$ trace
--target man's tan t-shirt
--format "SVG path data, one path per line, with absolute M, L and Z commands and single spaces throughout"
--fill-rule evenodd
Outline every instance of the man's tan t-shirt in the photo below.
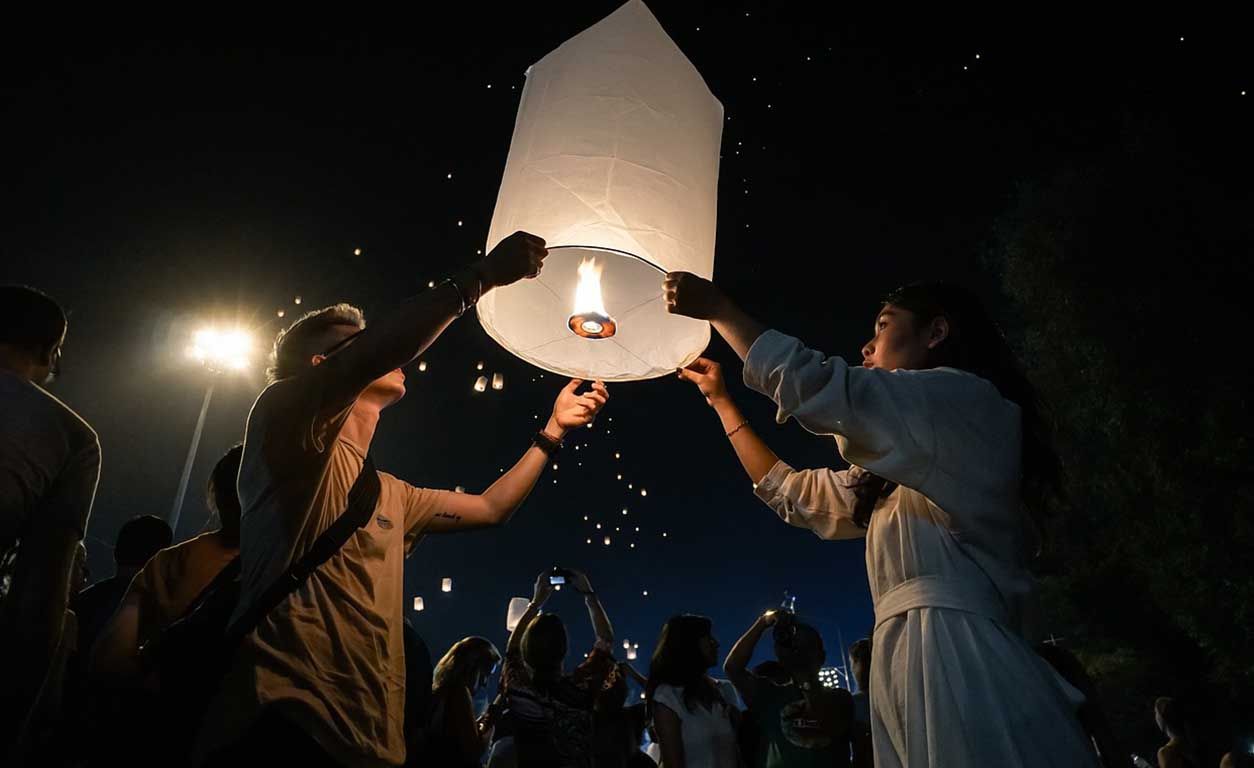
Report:
M 220 695 L 207 716 L 199 750 L 204 754 L 241 738 L 264 707 L 272 707 L 308 733 L 339 762 L 355 765 L 400 765 L 404 759 L 403 561 L 432 517 L 442 511 L 450 492 L 420 489 L 380 471 L 381 493 L 373 518 L 245 639 Z M 365 452 L 339 435 L 352 406 L 327 416 L 319 375 L 304 375 L 276 382 L 260 395 L 249 417 L 238 485 L 243 512 L 241 520 L 241 597 L 235 618 L 313 544 L 346 507 L 347 495 L 364 462 Z
M 238 544 L 220 531 L 211 531 L 160 551 L 150 559 L 131 582 L 124 602 L 134 602 L 138 607 L 138 645 L 142 646 L 183 615 L 200 594 L 238 554 Z

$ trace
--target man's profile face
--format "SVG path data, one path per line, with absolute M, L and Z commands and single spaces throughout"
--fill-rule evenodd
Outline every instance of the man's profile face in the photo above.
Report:
M 406 391 L 404 384 L 405 376 L 402 370 L 397 368 L 376 379 L 361 394 L 381 404 L 385 408 L 398 401 L 405 395 Z M 340 325 L 330 329 L 331 339 L 324 354 L 314 356 L 313 364 L 317 365 L 352 345 L 362 330 L 350 325 Z

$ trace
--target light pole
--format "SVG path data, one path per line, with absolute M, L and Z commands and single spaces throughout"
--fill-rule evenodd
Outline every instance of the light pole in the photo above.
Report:
M 226 331 L 210 328 L 199 331 L 194 335 L 192 345 L 188 350 L 188 356 L 200 364 L 210 375 L 199 415 L 188 450 L 170 516 L 170 528 L 177 534 L 178 523 L 203 429 L 218 376 L 226 372 L 241 372 L 247 368 L 253 344 L 251 336 L 247 332 L 238 329 Z

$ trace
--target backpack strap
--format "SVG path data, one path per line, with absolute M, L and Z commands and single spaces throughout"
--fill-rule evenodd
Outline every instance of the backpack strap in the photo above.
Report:
M 227 638 L 232 641 L 239 641 L 253 631 L 270 612 L 303 585 L 313 571 L 339 551 L 356 530 L 368 524 L 374 513 L 381 491 L 379 476 L 371 458 L 367 456 L 355 481 L 348 493 L 345 511 L 317 538 L 309 550 L 295 562 L 253 602 L 242 616 L 227 629 Z

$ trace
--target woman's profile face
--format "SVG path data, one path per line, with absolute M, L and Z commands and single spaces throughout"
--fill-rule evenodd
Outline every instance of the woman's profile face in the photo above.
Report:
M 929 367 L 928 362 L 931 348 L 941 341 L 948 330 L 947 322 L 940 317 L 932 325 L 921 330 L 916 330 L 914 312 L 892 305 L 885 305 L 876 317 L 874 334 L 862 349 L 863 367 L 891 370 L 911 370 Z M 937 327 L 937 323 L 944 324 L 943 331 Z
M 703 658 L 708 666 L 715 666 L 718 662 L 719 648 L 719 644 L 716 638 L 711 634 L 707 634 L 699 641 L 699 645 Z

